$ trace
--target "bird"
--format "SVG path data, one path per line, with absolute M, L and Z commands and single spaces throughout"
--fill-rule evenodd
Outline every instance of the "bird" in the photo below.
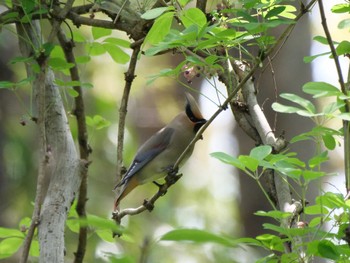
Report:
M 115 187 L 115 191 L 118 187 L 117 196 L 114 204 L 115 210 L 119 205 L 120 201 L 132 191 L 137 186 L 160 179 L 166 176 L 168 172 L 172 169 L 174 164 L 190 143 L 194 138 L 199 129 L 208 121 L 203 117 L 195 100 L 189 93 L 185 93 L 186 101 L 185 110 L 177 115 L 170 123 L 150 137 L 138 150 L 129 168 L 120 181 Z M 191 156 L 194 149 L 194 144 L 189 150 L 180 165 L 187 161 L 187 159 Z

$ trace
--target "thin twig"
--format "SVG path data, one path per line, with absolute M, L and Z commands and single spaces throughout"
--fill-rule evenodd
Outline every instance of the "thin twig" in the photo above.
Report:
M 118 135 L 117 140 L 118 140 L 117 145 L 117 172 L 116 176 L 118 181 L 122 180 L 121 179 L 123 174 L 122 169 L 123 171 L 123 151 L 124 141 L 125 123 L 130 92 L 133 81 L 135 77 L 135 73 L 138 56 L 142 43 L 143 42 L 139 42 L 139 44 L 133 47 L 133 52 L 131 57 L 129 66 L 127 71 L 125 74 L 125 84 L 122 98 L 121 103 L 119 110 Z

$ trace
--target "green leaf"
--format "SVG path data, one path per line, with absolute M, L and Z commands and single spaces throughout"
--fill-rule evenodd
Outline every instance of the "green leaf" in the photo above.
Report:
M 66 225 L 70 231 L 71 230 L 74 233 L 79 233 L 80 226 L 79 221 L 79 219 L 75 218 L 68 218 L 67 222 L 66 220 Z
M 257 169 L 259 165 L 259 161 L 256 159 L 249 156 L 242 155 L 238 158 L 240 162 L 244 164 L 244 166 L 250 170 L 250 171 L 255 172 Z
M 338 28 L 341 29 L 345 29 L 350 27 L 350 19 L 346 19 L 342 20 L 340 23 L 339 21 Z
M 304 63 L 310 63 L 315 59 L 322 56 L 327 56 L 331 54 L 331 52 L 324 52 L 326 53 L 321 53 L 316 55 L 310 56 L 305 56 L 303 59 Z
M 306 180 L 310 181 L 313 180 L 318 179 L 322 177 L 328 175 L 324 172 L 318 171 L 305 170 L 302 174 L 305 179 Z
M 334 96 L 338 96 L 342 94 L 339 90 L 339 89 L 332 85 L 325 82 L 307 82 L 302 88 L 302 89 L 305 93 L 313 95 L 314 98 L 325 97 Z
M 111 35 L 112 31 L 112 29 L 103 28 L 99 27 L 92 27 L 91 29 L 92 31 L 92 35 L 94 39 L 95 40 L 96 40 L 102 37 Z
M 24 233 L 17 229 L 13 229 L 9 228 L 0 227 L 0 238 L 18 237 L 22 237 L 22 238 L 24 237 Z
M 98 229 L 100 230 L 96 230 L 96 234 L 103 240 L 107 242 L 114 243 L 115 243 L 115 239 L 113 237 L 113 232 L 109 229 Z
M 341 113 L 337 115 L 335 115 L 335 117 L 343 120 L 350 121 L 350 113 L 346 112 L 347 113 Z
M 85 64 L 89 62 L 90 62 L 91 58 L 90 56 L 77 56 L 76 59 L 76 63 L 81 64 Z
M 49 60 L 49 64 L 53 69 L 58 70 L 64 70 L 69 69 L 73 67 L 74 67 L 74 65 L 73 63 L 69 63 L 65 60 L 63 58 L 55 57 L 51 57 Z
M 12 64 L 24 62 L 29 62 L 33 60 L 33 57 L 25 57 L 17 56 L 19 57 L 15 57 L 10 60 L 9 63 Z
M 340 256 L 339 252 L 338 252 L 337 248 L 331 241 L 327 240 L 321 240 L 318 245 L 318 251 L 319 253 L 322 257 L 334 260 L 338 260 Z
M 94 215 L 87 215 L 87 217 L 86 218 L 74 219 L 76 220 L 81 224 L 79 225 L 84 226 L 93 228 L 101 230 L 108 230 L 119 233 L 125 230 L 120 226 L 119 226 L 112 220 L 108 218 L 105 218 Z
M 256 237 L 256 239 L 264 244 L 264 246 L 270 250 L 284 251 L 283 250 L 283 242 L 281 238 L 275 235 L 269 234 L 264 234 Z M 267 224 L 264 224 L 264 228 L 267 227 Z M 282 231 L 282 228 L 278 228 L 281 229 Z M 269 225 L 271 225 L 270 223 Z
M 328 41 L 326 37 L 320 36 L 315 36 L 313 39 L 313 40 L 325 45 L 328 45 Z
M 197 8 L 190 8 L 188 9 L 183 11 L 180 16 L 180 19 L 186 28 L 191 27 L 189 26 L 195 25 L 201 28 L 205 25 L 206 25 L 207 21 L 205 14 L 199 9 Z
M 0 81 L 0 89 L 5 88 L 9 89 L 10 88 L 14 88 L 16 84 L 16 83 L 8 81 Z
M 210 154 L 213 157 L 223 162 L 224 163 L 226 163 L 236 167 L 237 168 L 241 170 L 245 170 L 245 166 L 241 161 L 234 157 L 222 152 L 215 152 Z
M 265 19 L 274 18 L 275 18 L 287 8 L 284 6 L 278 6 L 276 7 L 275 7 L 268 11 L 266 15 L 265 14 Z
M 119 46 L 126 48 L 130 48 L 130 41 L 129 41 L 122 39 L 113 37 L 109 37 L 102 41 L 105 43 L 109 43 Z
M 259 146 L 252 149 L 249 156 L 258 160 L 262 160 L 269 155 L 272 151 L 272 147 L 269 145 L 261 145 L 263 146 Z
M 283 105 L 277 102 L 274 102 L 272 105 L 272 109 L 277 112 L 284 113 L 295 113 L 301 110 L 301 109 L 296 107 Z
M 314 168 L 318 166 L 322 163 L 329 160 L 328 153 L 328 151 L 325 151 L 311 158 L 308 163 L 310 168 Z
M 86 45 L 88 53 L 90 54 L 88 55 L 94 56 L 98 56 L 103 54 L 106 53 L 106 50 L 102 44 L 97 42 L 93 42 L 91 43 L 90 43 Z
M 29 252 L 30 256 L 35 257 L 39 257 L 40 255 L 40 249 L 38 240 L 32 240 L 31 247 L 30 245 L 30 250 Z
M 1 241 L 0 244 L 0 259 L 3 258 L 7 258 L 11 256 L 18 251 L 18 250 L 22 244 L 24 239 L 22 238 L 14 237 L 12 238 L 7 238 Z
M 167 11 L 172 11 L 176 9 L 172 6 L 167 6 L 169 7 L 160 7 L 152 9 L 151 9 L 147 11 L 143 14 L 141 16 L 142 19 L 148 20 L 152 20 L 158 17 L 163 14 L 163 13 Z
M 105 49 L 116 63 L 122 64 L 126 64 L 130 60 L 130 56 L 117 46 L 109 43 L 104 43 L 103 46 Z
M 195 243 L 206 243 L 208 242 L 221 244 L 222 245 L 231 247 L 236 245 L 235 241 L 225 237 L 204 230 L 194 229 L 177 229 L 172 231 L 171 231 L 163 235 L 160 240 L 165 241 L 191 241 Z
M 67 88 L 66 90 L 69 95 L 74 98 L 79 96 L 79 93 L 75 90 L 72 88 Z
M 88 126 L 93 127 L 96 129 L 101 129 L 110 126 L 110 121 L 106 120 L 106 119 L 99 115 L 96 115 L 92 117 L 88 116 L 86 118 L 86 122 Z
M 346 13 L 350 12 L 350 6 L 347 2 L 345 5 L 345 3 L 343 4 L 337 4 L 332 7 L 331 10 L 334 13 Z
M 336 52 L 338 56 L 344 55 L 345 54 L 349 54 L 350 52 L 350 42 L 345 40 L 341 42 L 340 42 L 338 46 L 336 48 Z
M 304 209 L 305 214 L 310 215 L 324 215 L 328 213 L 328 209 L 327 209 L 321 205 L 312 205 L 310 206 L 306 206 Z
M 322 139 L 324 144 L 326 148 L 330 150 L 334 150 L 336 146 L 336 142 L 335 138 L 331 135 L 330 134 L 326 134 L 322 136 Z
M 297 104 L 298 104 L 303 107 L 307 110 L 312 113 L 314 113 L 316 112 L 316 108 L 313 104 L 313 103 L 308 100 L 305 99 L 297 95 L 289 93 L 284 93 L 280 95 L 281 97 Z
M 165 36 L 169 33 L 173 19 L 174 15 L 174 12 L 167 12 L 157 18 L 152 26 L 145 39 L 144 43 L 149 43 L 154 45 L 158 43 L 162 40 L 163 40 Z
M 267 211 L 269 212 L 261 211 L 255 212 L 254 214 L 259 216 L 270 217 L 276 219 L 282 219 L 290 217 L 292 214 L 293 213 L 278 211 L 279 210 L 275 210 L 273 211 Z

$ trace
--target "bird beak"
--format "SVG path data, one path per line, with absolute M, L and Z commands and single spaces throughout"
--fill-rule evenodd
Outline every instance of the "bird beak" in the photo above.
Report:
M 206 121 L 203 117 L 199 109 L 198 105 L 192 95 L 188 93 L 185 93 L 186 98 L 187 102 L 186 107 L 186 114 L 191 121 L 195 123 L 202 123 L 202 126 Z

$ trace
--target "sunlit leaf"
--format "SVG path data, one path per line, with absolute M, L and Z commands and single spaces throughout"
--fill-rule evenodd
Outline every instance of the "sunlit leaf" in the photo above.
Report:
M 98 236 L 103 240 L 107 242 L 114 243 L 115 243 L 115 240 L 113 236 L 113 232 L 109 229 L 99 229 L 95 231 Z
M 172 6 L 167 6 L 169 7 L 160 7 L 152 9 L 151 9 L 147 11 L 143 14 L 141 16 L 142 19 L 151 20 L 156 18 L 163 14 L 163 13 L 167 11 L 173 10 L 176 9 Z
M 261 145 L 263 146 L 259 146 L 252 149 L 250 153 L 250 157 L 254 158 L 258 160 L 262 160 L 269 155 L 272 151 L 272 147 L 269 145 Z
M 0 238 L 18 237 L 24 237 L 24 233 L 17 229 L 8 228 L 0 227 Z
M 111 122 L 107 120 L 101 116 L 100 115 L 96 115 L 92 117 L 88 116 L 86 116 L 86 124 L 91 127 L 93 127 L 97 129 L 101 129 L 110 126 Z
M 346 54 L 350 54 L 350 42 L 345 40 L 341 42 L 340 42 L 338 46 L 336 48 L 336 52 L 338 56 L 340 56 Z
M 161 15 L 161 16 L 157 18 L 152 26 L 145 39 L 144 43 L 149 43 L 154 45 L 158 43 L 162 40 L 163 40 L 165 36 L 169 33 L 173 19 L 174 15 L 174 12 L 168 12 Z
M 115 45 L 108 43 L 104 43 L 103 46 L 105 49 L 116 63 L 124 64 L 130 61 L 130 56 L 119 47 Z
M 111 35 L 112 31 L 112 29 L 105 28 L 99 27 L 91 27 L 92 33 L 92 35 L 94 39 L 95 40 L 99 39 L 99 38 Z
M 304 63 L 309 63 L 313 61 L 315 59 L 322 56 L 328 56 L 332 53 L 330 52 L 323 52 L 325 53 L 316 54 L 318 55 L 309 56 L 305 56 L 303 59 Z
M 130 48 L 130 41 L 128 41 L 123 39 L 112 37 L 110 37 L 103 40 L 104 43 L 109 43 L 119 46 L 126 48 Z
M 249 156 L 240 155 L 238 159 L 241 163 L 243 163 L 245 167 L 249 169 L 250 171 L 255 172 L 257 169 L 259 165 L 259 161 L 256 159 Z
M 269 212 L 263 211 L 259 211 L 254 213 L 254 214 L 259 216 L 270 217 L 276 219 L 281 219 L 290 217 L 292 214 L 288 212 L 284 212 L 276 210 L 272 210 L 274 211 L 267 211 Z
M 94 56 L 98 56 L 103 54 L 106 53 L 106 50 L 102 44 L 97 42 L 93 42 L 86 45 L 86 46 L 88 50 L 87 50 L 89 55 Z
M 350 5 L 347 3 L 342 4 L 344 3 L 340 4 L 337 4 L 332 7 L 331 10 L 334 13 L 346 13 L 350 12 Z
M 284 113 L 295 113 L 301 110 L 300 108 L 295 107 L 291 106 L 287 106 L 279 103 L 277 102 L 276 102 L 272 104 L 272 109 L 277 112 Z
M 31 247 L 30 245 L 30 250 L 29 252 L 30 256 L 35 257 L 39 257 L 40 253 L 40 249 L 38 240 L 32 240 Z
M 303 107 L 307 110 L 312 113 L 314 113 L 316 112 L 316 108 L 311 101 L 310 101 L 295 94 L 287 93 L 282 93 L 280 96 L 283 98 L 288 100 L 294 103 L 298 104 Z
M 238 159 L 225 153 L 221 152 L 216 152 L 209 154 L 213 157 L 223 162 L 234 166 L 238 168 L 239 169 L 243 170 L 245 169 L 245 165 Z
M 171 231 L 163 235 L 160 240 L 165 241 L 191 241 L 195 243 L 208 243 L 206 242 L 216 243 L 227 246 L 231 247 L 236 245 L 236 242 L 221 235 L 215 234 L 204 230 L 194 229 L 178 229 Z
M 18 251 L 18 250 L 22 244 L 24 239 L 23 238 L 13 237 L 12 238 L 8 238 L 4 239 L 0 242 L 0 259 L 2 258 L 6 258 L 11 256 Z
M 181 13 L 180 18 L 181 21 L 187 29 L 189 27 L 192 25 L 195 25 L 201 28 L 202 27 L 207 23 L 207 20 L 205 15 L 200 9 L 196 8 L 190 8 L 186 10 L 185 10 Z
M 79 96 L 79 93 L 75 90 L 72 88 L 67 88 L 66 90 L 69 95 L 74 98 Z
M 324 82 L 307 82 L 302 88 L 302 89 L 305 93 L 313 95 L 314 98 L 324 97 L 333 96 L 337 96 L 341 94 L 342 94 L 339 90 L 339 89 L 332 85 L 328 83 Z

